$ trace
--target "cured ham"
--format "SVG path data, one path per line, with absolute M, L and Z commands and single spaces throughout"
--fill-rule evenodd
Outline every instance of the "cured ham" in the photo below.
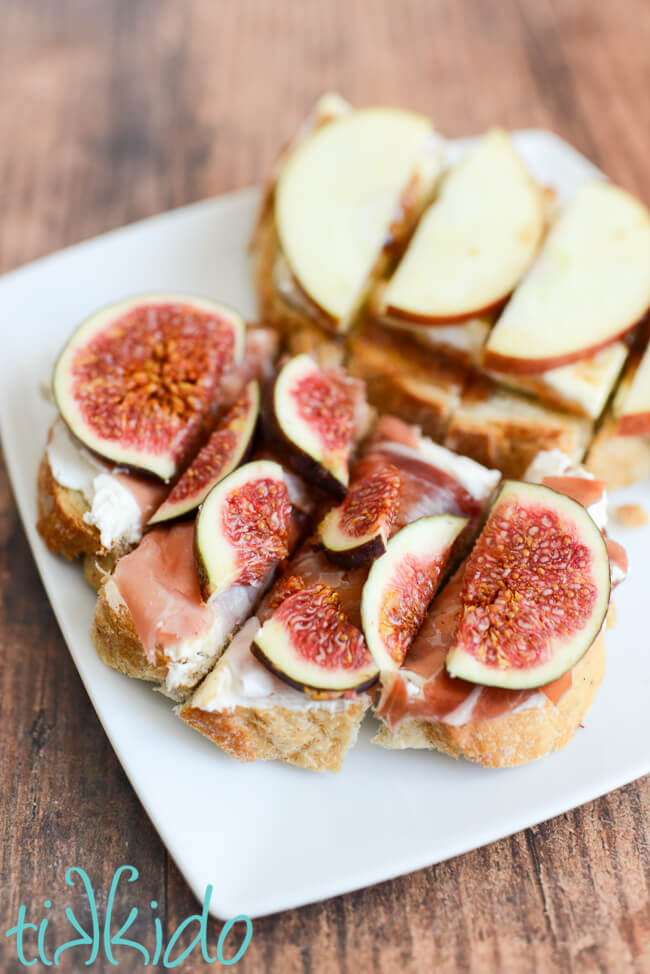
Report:
M 394 731 L 405 717 L 413 717 L 457 724 L 483 721 L 504 715 L 532 702 L 536 696 L 549 698 L 555 704 L 572 683 L 570 672 L 550 684 L 535 690 L 517 691 L 491 687 L 484 687 L 449 676 L 445 667 L 446 656 L 453 642 L 455 631 L 463 609 L 462 598 L 463 572 L 461 568 L 435 600 L 418 635 L 411 646 L 402 669 L 385 680 L 377 711 L 378 716 Z
M 215 620 L 219 621 L 224 640 L 254 608 L 272 577 L 272 571 L 262 582 L 248 586 L 234 586 L 207 604 L 202 600 L 194 558 L 194 521 L 159 525 L 148 532 L 137 548 L 119 560 L 109 584 L 110 590 L 129 610 L 135 630 L 150 663 L 173 655 L 177 647 L 204 635 L 213 634 Z M 294 550 L 304 535 L 307 512 L 304 485 L 294 473 L 286 473 L 292 507 L 288 541 L 289 551 Z

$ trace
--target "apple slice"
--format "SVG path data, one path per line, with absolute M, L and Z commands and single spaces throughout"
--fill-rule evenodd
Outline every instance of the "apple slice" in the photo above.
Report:
M 282 250 L 300 286 L 339 331 L 346 330 L 364 295 L 371 274 L 390 238 L 391 226 L 398 215 L 406 192 L 417 178 L 417 198 L 423 202 L 429 197 L 441 169 L 440 139 L 435 136 L 429 120 L 418 114 L 390 108 L 375 108 L 350 112 L 318 129 L 298 146 L 282 168 L 275 193 L 275 220 Z
M 493 329 L 486 345 L 484 363 L 487 368 L 520 374 L 542 372 L 588 357 L 631 330 L 644 315 L 650 302 L 650 215 L 646 207 L 622 189 L 603 182 L 596 182 L 581 189 L 555 222 L 537 260 L 514 294 Z
M 362 591 L 361 612 L 364 633 L 367 646 L 381 672 L 396 670 L 402 664 L 411 643 L 422 623 L 456 539 L 468 522 L 466 518 L 443 514 L 419 518 L 407 525 L 391 538 L 384 554 L 373 563 Z
M 506 132 L 496 128 L 483 136 L 475 147 L 444 179 L 438 198 L 428 209 L 384 294 L 387 313 L 414 323 L 431 324 L 451 324 L 474 317 L 499 304 L 510 294 L 534 258 L 544 230 L 544 209 L 542 192 L 527 171 Z
M 610 564 L 605 539 L 585 508 L 567 495 L 537 484 L 507 481 L 496 499 L 487 522 L 464 568 L 462 595 L 463 609 L 446 663 L 449 674 L 481 685 L 523 690 L 539 687 L 559 678 L 583 656 L 598 635 L 606 617 L 610 595 Z
M 620 435 L 650 435 L 650 346 L 649 344 L 634 374 L 631 384 L 622 404 L 618 422 L 618 431 Z

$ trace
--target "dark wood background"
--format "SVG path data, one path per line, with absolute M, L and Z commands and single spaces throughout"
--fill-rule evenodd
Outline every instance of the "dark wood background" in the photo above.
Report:
M 497 121 L 508 127 L 547 127 L 559 132 L 624 185 L 650 201 L 650 3 L 646 0 L 340 0 L 0 0 L 0 270 L 4 271 L 68 244 L 177 205 L 259 181 L 276 151 L 320 92 L 334 87 L 358 104 L 390 102 L 427 111 L 446 135 L 471 134 Z M 251 947 L 238 969 L 248 972 L 581 971 L 650 971 L 650 780 L 645 779 L 553 821 L 439 866 L 353 894 L 257 921 Z M 20 970 L 3 935 L 23 902 L 38 912 L 48 894 L 60 904 L 65 866 L 82 864 L 104 896 L 116 865 L 132 861 L 142 873 L 135 902 L 156 898 L 169 929 L 195 909 L 192 897 L 138 803 L 101 730 L 55 623 L 27 546 L 0 458 L 0 759 L 0 970 Z M 135 925 L 141 940 L 153 946 L 150 924 Z M 183 972 L 207 969 L 197 959 L 184 962 Z M 138 970 L 139 963 L 123 960 L 119 969 Z M 81 954 L 65 969 L 81 971 Z M 112 969 L 98 960 L 92 970 Z M 59 939 L 70 939 L 58 922 Z

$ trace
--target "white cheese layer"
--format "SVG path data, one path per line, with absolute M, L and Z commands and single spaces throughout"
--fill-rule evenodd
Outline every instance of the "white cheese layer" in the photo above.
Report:
M 96 527 L 99 532 L 102 546 L 109 550 L 118 546 L 135 544 L 139 541 L 142 531 L 142 512 L 134 495 L 122 482 L 88 452 L 78 445 L 69 432 L 63 420 L 59 418 L 55 423 L 46 450 L 50 469 L 54 478 L 60 485 L 81 492 L 90 509 L 82 516 L 85 522 Z
M 250 650 L 253 640 L 260 628 L 260 621 L 255 617 L 251 617 L 235 637 L 217 665 L 193 695 L 190 706 L 209 712 L 218 712 L 239 707 L 262 709 L 278 707 L 294 711 L 323 710 L 333 714 L 344 713 L 350 702 L 344 698 L 333 700 L 315 700 L 286 684 L 265 668 L 252 654 Z

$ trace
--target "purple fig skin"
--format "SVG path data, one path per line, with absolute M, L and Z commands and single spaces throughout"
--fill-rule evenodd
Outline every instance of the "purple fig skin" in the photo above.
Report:
M 295 473 L 340 502 L 345 498 L 347 491 L 347 486 L 337 479 L 320 463 L 294 444 L 281 428 L 277 420 L 273 406 L 275 383 L 273 383 L 267 391 L 264 397 L 264 406 L 261 417 L 266 438 L 269 443 L 277 452 L 279 456 L 289 464 Z
M 338 699 L 348 693 L 352 692 L 360 694 L 372 688 L 379 681 L 379 672 L 360 684 L 339 690 L 330 691 L 325 689 L 312 687 L 295 680 L 287 673 L 270 661 L 258 644 L 254 641 L 251 646 L 251 652 L 264 667 L 283 682 L 292 688 L 316 700 Z
M 323 543 L 323 549 L 329 561 L 341 568 L 348 569 L 354 569 L 359 568 L 373 561 L 386 551 L 386 543 L 380 532 L 360 545 L 355 545 L 352 538 L 350 548 L 338 550 L 331 550 Z

